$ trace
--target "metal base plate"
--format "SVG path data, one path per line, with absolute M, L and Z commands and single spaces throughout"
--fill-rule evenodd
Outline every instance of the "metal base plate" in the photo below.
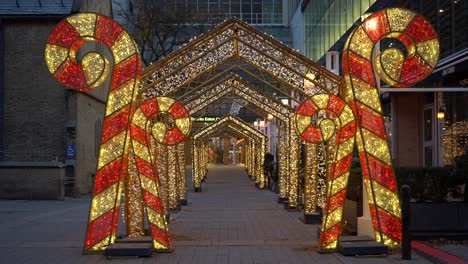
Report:
M 357 241 L 355 242 L 341 242 L 340 241 L 338 250 L 345 256 L 368 255 L 384 255 L 388 254 L 388 246 L 382 243 L 380 243 L 373 241 Z
M 151 257 L 153 252 L 153 248 L 151 243 L 142 243 L 127 242 L 123 243 L 118 243 L 107 246 L 104 252 L 105 256 L 112 257 L 126 257 L 130 256 L 143 257 Z

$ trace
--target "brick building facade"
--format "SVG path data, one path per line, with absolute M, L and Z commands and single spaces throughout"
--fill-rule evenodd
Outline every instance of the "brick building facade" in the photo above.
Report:
M 0 198 L 41 199 L 61 199 L 65 195 L 76 196 L 91 192 L 100 142 L 100 136 L 107 92 L 101 87 L 89 93 L 78 93 L 67 88 L 56 81 L 48 71 L 44 59 L 44 48 L 48 35 L 61 19 L 75 12 L 87 10 L 111 15 L 111 1 L 68 0 L 48 1 L 27 0 L 29 1 L 1 1 L 0 6 L 0 70 L 0 110 Z

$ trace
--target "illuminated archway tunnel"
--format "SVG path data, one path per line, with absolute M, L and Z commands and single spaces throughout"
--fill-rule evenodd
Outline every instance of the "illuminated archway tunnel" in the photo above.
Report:
M 175 145 L 186 138 L 190 130 L 189 113 L 182 105 L 169 97 L 189 98 L 194 109 L 203 108 L 199 101 L 219 98 L 207 95 L 211 90 L 202 88 L 234 72 L 250 82 L 259 83 L 258 89 L 267 94 L 284 96 L 291 104 L 304 102 L 298 109 L 299 118 L 285 117 L 285 135 L 292 158 L 286 160 L 289 177 L 287 194 L 290 206 L 294 206 L 297 200 L 298 159 L 298 137 L 313 142 L 334 130 L 336 139 L 356 140 L 371 211 L 376 240 L 397 247 L 401 239 L 400 207 L 378 92 L 376 75 L 395 87 L 410 86 L 429 75 L 437 63 L 439 53 L 437 35 L 427 20 L 410 11 L 397 8 L 390 8 L 376 12 L 370 16 L 352 32 L 344 47 L 343 58 L 344 79 L 329 72 L 296 51 L 235 18 L 226 21 L 198 39 L 194 39 L 175 52 L 141 72 L 141 60 L 138 49 L 128 33 L 114 21 L 104 16 L 90 13 L 75 14 L 61 21 L 48 38 L 45 55 L 48 69 L 57 80 L 78 91 L 94 89 L 104 83 L 110 72 L 109 60 L 99 53 L 88 52 L 78 61 L 76 55 L 81 46 L 88 41 L 98 42 L 111 50 L 113 64 L 96 179 L 88 222 L 85 247 L 86 252 L 100 251 L 115 241 L 123 190 L 128 194 L 124 200 L 127 233 L 131 236 L 142 236 L 144 219 L 142 211 L 146 208 L 155 250 L 172 251 L 172 244 L 164 215 L 168 206 L 164 206 L 159 191 L 160 180 L 156 172 L 158 164 L 174 164 L 170 160 L 162 161 L 156 154 L 160 149 L 153 150 L 153 139 L 164 145 Z M 340 203 L 329 194 L 325 208 L 327 220 L 322 227 L 321 249 L 335 250 L 338 243 L 340 215 L 327 211 Z M 339 112 L 347 107 L 352 110 L 348 116 L 355 115 L 357 130 L 337 130 L 319 115 L 316 121 L 312 115 L 319 109 Z M 393 47 L 374 57 L 374 48 L 382 38 L 397 38 L 407 47 L 408 55 Z M 254 95 L 233 87 L 230 91 L 266 112 L 269 104 L 256 104 Z M 350 145 L 338 142 L 334 164 L 343 153 L 350 153 Z M 338 162 L 329 175 L 341 177 L 336 170 Z M 175 125 L 169 127 L 163 116 L 167 116 Z M 167 153 L 181 152 L 178 145 Z M 256 177 L 262 185 L 263 176 L 257 172 Z M 308 103 L 309 96 L 317 100 L 314 104 Z M 182 171 L 172 166 L 168 171 Z M 166 181 L 166 188 L 175 183 Z M 278 111 L 277 118 L 284 114 Z M 229 130 L 237 129 L 230 125 Z

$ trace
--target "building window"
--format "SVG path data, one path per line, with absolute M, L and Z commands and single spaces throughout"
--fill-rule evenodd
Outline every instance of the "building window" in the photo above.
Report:
M 450 93 L 444 93 L 445 117 L 443 121 L 442 128 L 443 163 L 446 165 L 454 165 L 459 158 L 463 155 L 468 155 L 468 108 L 466 107 L 468 104 L 468 92 L 452 92 Z

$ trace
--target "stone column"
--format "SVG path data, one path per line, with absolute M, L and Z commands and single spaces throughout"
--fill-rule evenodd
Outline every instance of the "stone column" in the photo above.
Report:
M 358 236 L 366 236 L 375 237 L 374 228 L 373 230 L 372 220 L 370 212 L 368 198 L 366 188 L 362 188 L 362 200 L 363 216 L 357 218 L 357 232 Z M 365 186 L 364 184 L 363 182 L 363 186 Z

